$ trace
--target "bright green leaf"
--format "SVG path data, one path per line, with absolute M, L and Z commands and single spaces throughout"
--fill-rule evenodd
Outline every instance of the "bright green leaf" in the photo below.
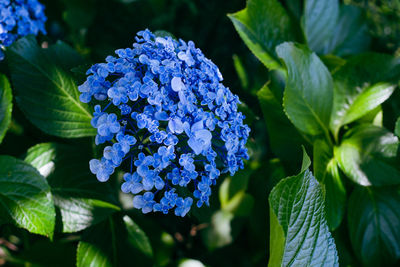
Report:
M 323 191 L 319 184 L 310 171 L 303 170 L 299 175 L 287 178 L 278 183 L 271 192 L 269 199 L 271 218 L 271 251 L 269 266 L 338 266 L 338 259 L 334 241 L 329 231 L 325 214 Z
M 347 124 L 361 117 L 378 106 L 381 103 L 388 99 L 393 92 L 396 86 L 386 83 L 379 83 L 365 89 L 365 90 L 356 97 L 350 106 L 346 111 L 346 113 L 343 118 L 343 124 Z
M 7 49 L 7 56 L 10 66 L 11 76 L 16 94 L 17 103 L 29 120 L 36 126 L 48 134 L 70 138 L 96 135 L 95 129 L 89 124 L 92 117 L 87 104 L 79 102 L 79 92 L 71 74 L 65 68 L 79 56 L 64 44 L 58 44 L 54 47 L 46 49 L 41 49 L 37 44 L 34 37 L 30 36 L 25 38 L 20 39 Z
M 1 74 L 0 77 L 0 143 L 1 143 L 5 135 L 11 121 L 12 109 L 12 94 L 9 82 L 5 76 Z
M 334 133 L 337 138 L 340 127 L 355 120 L 360 118 L 388 99 L 393 92 L 398 80 L 400 73 L 400 59 L 388 55 L 372 53 L 366 53 L 350 58 L 344 66 L 333 75 L 334 81 L 334 101 L 332 114 L 330 122 L 330 128 Z
M 329 46 L 329 42 L 332 37 L 339 15 L 339 0 L 306 0 L 304 6 L 304 13 L 302 19 L 302 25 L 305 36 L 309 47 L 314 51 L 321 54 L 327 54 Z
M 365 88 L 360 92 L 355 95 L 346 95 L 347 102 L 343 105 L 341 110 L 336 112 L 334 117 L 331 123 L 336 131 L 337 132 L 342 125 L 348 124 L 362 117 L 388 99 L 393 92 L 396 86 L 392 84 L 388 83 L 378 83 L 371 86 Z M 337 84 L 337 90 L 341 90 L 339 84 Z
M 378 186 L 400 184 L 400 173 L 398 161 L 396 157 L 399 142 L 398 138 L 388 131 L 383 128 L 371 125 L 362 125 L 352 129 L 346 134 L 343 141 L 340 146 L 335 148 L 334 154 L 339 164 L 341 170 L 353 181 L 363 186 L 368 186 L 373 185 Z
M 295 28 L 285 10 L 277 0 L 249 0 L 245 9 L 233 14 L 228 15 L 240 36 L 253 53 L 267 68 L 272 69 L 280 68 L 279 61 L 275 53 L 275 47 L 280 44 L 286 41 L 296 41 Z
M 52 238 L 55 224 L 55 211 L 53 201 L 50 192 L 50 188 L 46 181 L 33 167 L 22 161 L 9 156 L 0 156 L 0 213 L 18 226 L 24 228 L 33 233 L 44 235 Z
M 113 266 L 111 260 L 109 256 L 102 248 L 95 245 L 89 244 L 91 243 L 81 241 L 78 245 L 77 254 L 77 262 L 76 266 L 79 267 L 111 267 Z
M 108 185 L 98 182 L 94 175 L 89 172 L 88 162 L 90 158 L 89 153 L 85 151 L 84 147 L 67 146 L 53 143 L 43 143 L 35 146 L 29 149 L 25 160 L 37 169 L 42 175 L 46 177 L 51 188 L 55 204 L 60 209 L 63 232 L 75 232 L 80 231 L 105 219 L 120 208 L 108 202 L 115 203 L 110 189 Z
M 285 43 L 277 47 L 277 53 L 285 63 L 288 70 L 288 75 L 287 84 L 285 89 L 283 102 L 285 110 L 289 118 L 292 122 L 300 131 L 313 135 L 317 135 L 323 133 L 327 134 L 328 130 L 329 120 L 332 108 L 333 88 L 332 78 L 328 70 L 315 53 L 313 53 L 303 46 L 290 43 Z
M 314 172 L 316 179 L 324 186 L 326 215 L 329 228 L 332 230 L 336 229 L 341 223 L 344 215 L 346 198 L 346 190 L 342 180 L 337 161 L 333 157 L 333 150 L 325 141 L 318 139 L 320 140 L 315 141 L 313 146 L 314 150 L 313 156 L 314 158 Z
M 350 238 L 353 247 L 356 254 L 365 266 L 391 266 L 400 259 L 400 211 L 398 207 L 400 206 L 400 192 L 392 188 L 383 188 L 379 189 L 370 187 L 357 187 L 353 192 L 349 199 L 348 216 L 348 223 Z

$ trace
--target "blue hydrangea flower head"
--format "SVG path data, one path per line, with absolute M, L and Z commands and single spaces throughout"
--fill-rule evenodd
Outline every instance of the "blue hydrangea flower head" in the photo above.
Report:
M 39 32 L 46 33 L 45 26 L 45 22 L 47 19 L 44 13 L 44 6 L 36 0 L 0 0 L 0 48 L 3 48 L 9 46 L 16 40 L 21 37 L 31 34 L 37 35 Z M 0 60 L 4 59 L 4 54 L 1 49 L 0 50 Z
M 100 182 L 107 181 L 118 166 L 130 170 L 124 174 L 121 189 L 124 193 L 133 194 L 133 206 L 144 213 L 153 212 L 161 212 L 165 214 L 172 210 L 178 216 L 186 216 L 195 200 L 198 208 L 204 204 L 208 205 L 212 187 L 220 175 L 224 173 L 234 174 L 239 168 L 243 168 L 243 160 L 249 157 L 245 146 L 250 130 L 243 122 L 244 116 L 238 110 L 239 98 L 222 84 L 222 77 L 216 65 L 204 56 L 200 49 L 196 48 L 193 42 L 177 41 L 169 37 L 157 37 L 148 30 L 138 32 L 135 44 L 130 48 L 116 50 L 116 56 L 107 56 L 106 62 L 93 65 L 87 72 L 88 78 L 79 88 L 81 101 L 85 103 L 95 102 L 92 124 L 97 130 L 96 145 L 104 145 L 103 155 L 101 159 L 90 160 L 90 169 Z

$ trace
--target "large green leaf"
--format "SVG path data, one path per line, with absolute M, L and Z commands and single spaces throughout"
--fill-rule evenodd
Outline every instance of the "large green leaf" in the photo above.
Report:
M 147 237 L 141 229 L 128 217 L 122 218 L 115 216 L 106 221 L 90 228 L 86 231 L 78 245 L 77 254 L 77 266 L 80 267 L 98 266 L 102 267 L 111 266 L 131 266 L 134 260 L 134 265 L 141 266 L 151 266 L 148 256 L 152 257 L 152 249 Z
M 9 125 L 11 121 L 12 109 L 12 94 L 11 90 L 10 85 L 7 78 L 4 75 L 0 74 L 0 143 L 1 143 L 5 135 Z
M 329 231 L 325 214 L 323 191 L 321 187 L 308 168 L 310 164 L 309 157 L 305 154 L 302 170 L 297 176 L 288 177 L 277 184 L 271 192 L 269 198 L 271 221 L 270 252 L 270 257 L 269 266 L 338 266 L 338 258 L 334 241 Z
M 7 56 L 10 66 L 12 82 L 16 91 L 16 99 L 21 109 L 29 120 L 36 126 L 45 132 L 49 134 L 67 138 L 89 136 L 95 135 L 95 129 L 89 124 L 92 117 L 87 104 L 79 102 L 79 92 L 70 72 L 65 70 L 72 65 L 79 64 L 76 59 L 80 56 L 65 44 L 59 43 L 47 49 L 41 49 L 37 44 L 33 36 L 20 39 L 7 49 Z
M 304 13 L 302 19 L 302 25 L 305 36 L 309 47 L 314 51 L 318 53 L 324 54 L 328 52 L 329 46 L 329 42 L 332 37 L 339 15 L 339 0 L 306 0 L 304 6 Z
M 348 224 L 350 237 L 352 245 L 356 254 L 365 266 L 390 266 L 400 259 L 400 211 L 398 207 L 400 206 L 400 194 L 398 190 L 391 188 L 383 188 L 379 189 L 370 187 L 357 187 L 352 194 L 349 200 L 348 213 Z
M 315 53 L 313 53 L 305 47 L 291 43 L 285 43 L 278 46 L 276 50 L 279 57 L 285 62 L 288 72 L 287 84 L 285 89 L 283 102 L 285 110 L 289 118 L 292 122 L 300 131 L 313 135 L 317 135 L 323 133 L 328 134 L 328 126 L 332 108 L 333 88 L 332 78 L 328 70 Z
M 357 7 L 349 5 L 341 5 L 340 10 L 339 17 L 337 21 L 333 34 L 329 42 L 329 46 L 326 52 L 334 54 L 340 56 L 348 55 L 360 53 L 368 49 L 370 42 L 370 37 L 365 17 L 361 9 Z
M 120 208 L 114 205 L 115 201 L 112 197 L 113 195 L 108 184 L 101 183 L 97 181 L 94 175 L 90 173 L 88 166 L 89 154 L 84 147 L 76 147 L 72 145 L 68 146 L 54 143 L 43 143 L 35 146 L 29 149 L 25 160 L 37 169 L 42 175 L 46 177 L 51 188 L 55 205 L 60 210 L 63 232 L 76 232 L 84 229 L 105 219 Z
M 275 47 L 283 42 L 296 40 L 296 34 L 295 27 L 291 21 L 285 10 L 277 0 L 249 0 L 245 9 L 233 14 L 228 15 L 240 36 L 256 57 L 267 67 L 271 69 L 276 69 L 280 67 L 279 61 L 276 56 L 275 51 Z
M 30 165 L 22 161 L 9 156 L 0 156 L 0 213 L 3 218 L 7 218 L 18 226 L 24 228 L 33 233 L 44 235 L 52 238 L 55 224 L 55 211 L 53 201 L 51 197 L 49 186 L 44 178 Z
M 266 83 L 258 92 L 257 94 L 267 127 L 270 147 L 274 154 L 285 161 L 290 161 L 290 164 L 297 161 L 301 158 L 301 154 L 295 153 L 293 148 L 297 147 L 305 141 L 303 139 L 284 113 L 282 104 L 280 99 L 277 98 L 270 89 Z
M 354 57 L 348 60 L 346 64 L 334 74 L 334 101 L 332 114 L 330 123 L 330 127 L 337 138 L 340 127 L 355 120 L 360 118 L 375 108 L 389 98 L 398 82 L 400 73 L 400 59 L 388 55 L 372 53 L 366 53 Z
M 334 154 L 342 171 L 352 180 L 360 185 L 367 186 L 373 185 L 378 186 L 400 184 L 400 176 L 399 163 L 396 157 L 399 142 L 398 138 L 388 131 L 383 128 L 371 125 L 362 125 L 354 128 L 345 135 L 343 141 L 339 147 L 335 147 Z
M 314 161 L 314 173 L 317 180 L 324 186 L 325 194 L 326 216 L 330 230 L 336 229 L 341 223 L 344 215 L 346 198 L 346 190 L 342 180 L 337 161 L 333 156 L 333 149 L 323 140 L 319 139 L 313 144 L 314 151 L 313 155 Z

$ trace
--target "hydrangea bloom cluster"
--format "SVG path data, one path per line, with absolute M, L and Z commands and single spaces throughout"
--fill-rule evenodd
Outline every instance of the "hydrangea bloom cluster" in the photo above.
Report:
M 133 48 L 115 50 L 117 56 L 107 56 L 106 62 L 93 65 L 87 72 L 88 78 L 79 88 L 81 101 L 85 103 L 95 101 L 94 116 L 91 123 L 97 130 L 96 145 L 106 144 L 102 158 L 90 160 L 90 168 L 100 181 L 107 181 L 116 168 L 122 164 L 131 171 L 124 174 L 124 182 L 121 188 L 123 192 L 133 194 L 133 206 L 145 213 L 152 212 L 162 212 L 166 215 L 172 208 L 177 216 L 185 216 L 193 204 L 193 197 L 197 202 L 197 206 L 208 205 L 212 187 L 220 175 L 227 172 L 233 175 L 239 168 L 243 168 L 243 159 L 249 159 L 245 146 L 250 130 L 243 122 L 244 117 L 237 109 L 239 98 L 221 83 L 222 77 L 217 67 L 191 42 L 177 41 L 169 37 L 157 37 L 148 30 L 138 32 Z
M 45 28 L 45 22 L 47 19 L 44 13 L 44 6 L 36 0 L 0 0 L 0 47 L 3 48 L 9 46 L 16 40 L 21 37 L 31 34 L 37 35 L 39 32 L 46 33 Z M 4 54 L 0 49 L 0 60 L 4 59 Z

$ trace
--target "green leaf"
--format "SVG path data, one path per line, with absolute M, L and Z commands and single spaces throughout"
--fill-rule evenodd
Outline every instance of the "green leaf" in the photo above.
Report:
M 400 259 L 400 223 L 400 212 L 398 208 L 400 205 L 400 196 L 399 191 L 392 188 L 385 188 L 357 187 L 350 196 L 348 210 L 348 223 L 350 238 L 353 247 L 356 254 L 365 266 L 391 266 Z
M 104 248 L 92 244 L 88 242 L 81 241 L 78 245 L 77 252 L 77 262 L 76 267 L 112 267 L 113 265 L 111 261 L 111 258 L 108 251 L 106 250 L 109 246 L 103 243 Z M 105 239 L 104 235 L 104 240 L 110 242 L 112 240 Z M 110 229 L 105 229 L 106 231 Z M 102 240 L 97 240 L 100 241 Z
M 22 161 L 9 156 L 0 156 L 0 213 L 18 226 L 24 228 L 33 233 L 40 234 L 52 238 L 55 224 L 55 211 L 53 201 L 51 197 L 49 186 L 46 181 L 33 167 Z
M 344 56 L 353 54 L 357 54 L 368 50 L 370 43 L 370 39 L 369 31 L 363 11 L 359 8 L 354 6 L 348 5 L 341 5 L 340 10 L 339 17 L 335 25 L 335 29 L 329 42 L 329 47 L 327 48 L 327 52 L 332 53 L 339 56 Z
M 305 47 L 300 45 L 296 45 L 292 43 L 284 43 L 277 47 L 277 53 L 285 63 L 288 70 L 288 76 L 283 102 L 285 110 L 289 118 L 292 122 L 300 131 L 313 135 L 317 135 L 323 133 L 327 134 L 328 130 L 329 120 L 332 108 L 333 86 L 331 75 L 328 70 L 315 53 L 313 53 Z
M 323 140 L 319 139 L 313 144 L 314 152 L 314 171 L 316 179 L 323 185 L 325 196 L 326 214 L 328 225 L 330 230 L 335 230 L 342 222 L 345 210 L 346 194 L 346 190 L 342 180 L 337 161 L 333 156 L 333 149 Z
M 294 153 L 293 147 L 299 147 L 304 141 L 302 137 L 298 133 L 296 129 L 284 113 L 281 102 L 273 93 L 266 83 L 258 92 L 257 94 L 267 127 L 270 147 L 274 154 L 283 160 L 288 161 L 291 163 L 301 159 L 299 153 Z
M 269 266 L 338 266 L 338 259 L 334 241 L 328 229 L 327 221 L 325 216 L 323 191 L 319 184 L 310 171 L 303 169 L 299 175 L 286 178 L 277 184 L 271 192 L 269 200 L 271 219 L 271 224 L 270 259 Z M 308 162 L 302 166 L 304 167 L 309 166 Z M 308 157 L 305 153 L 305 162 Z
M 97 181 L 94 175 L 89 172 L 88 163 L 91 154 L 82 147 L 69 146 L 52 143 L 43 143 L 35 146 L 29 149 L 25 160 L 37 169 L 42 175 L 46 177 L 51 188 L 55 205 L 60 211 L 63 231 L 68 233 L 80 231 L 90 226 L 98 223 L 109 217 L 113 213 L 120 208 L 113 203 L 117 202 L 112 198 L 112 192 L 107 184 L 103 184 Z
M 145 255 L 149 257 L 153 257 L 153 251 L 151 246 L 150 241 L 145 232 L 128 216 L 124 216 L 123 219 L 124 222 L 128 233 L 128 242 L 131 244 Z
M 369 125 L 362 125 L 354 128 L 345 135 L 343 141 L 339 147 L 335 147 L 334 154 L 339 164 L 341 170 L 353 181 L 363 186 L 368 186 L 373 185 L 378 186 L 400 184 L 400 176 L 399 163 L 396 157 L 399 142 L 398 138 L 388 131 L 380 127 Z
M 19 40 L 7 49 L 7 56 L 10 67 L 12 80 L 16 94 L 17 103 L 28 119 L 36 126 L 46 133 L 61 137 L 72 138 L 88 136 L 92 136 L 96 134 L 95 129 L 91 126 L 90 121 L 92 117 L 87 104 L 81 103 L 79 99 L 79 92 L 70 72 L 66 71 L 66 67 L 71 65 L 79 56 L 64 44 L 58 43 L 55 47 L 51 47 L 47 49 L 41 49 L 37 44 L 33 37 L 29 36 Z
M 136 246 L 139 240 L 146 242 L 149 242 L 143 237 L 143 233 L 137 233 L 142 231 L 137 226 L 133 227 L 130 218 L 128 223 L 118 216 L 114 216 L 108 220 L 107 220 L 86 230 L 78 246 L 77 253 L 77 267 L 98 266 L 102 267 L 111 266 L 131 266 L 133 259 L 136 266 L 151 266 L 149 259 L 146 255 L 150 255 L 151 248 L 149 244 L 140 244 L 139 251 Z M 144 250 L 148 254 L 143 254 Z
M 400 117 L 399 117 L 396 122 L 395 127 L 395 133 L 399 138 L 400 136 Z
M 372 53 L 367 53 L 350 58 L 347 62 L 341 69 L 334 74 L 334 101 L 332 114 L 330 122 L 330 128 L 334 133 L 337 138 L 340 127 L 355 120 L 360 118 L 388 99 L 393 92 L 398 80 L 400 73 L 400 59 L 388 55 Z
M 249 0 L 245 9 L 233 14 L 228 15 L 242 39 L 252 52 L 268 69 L 276 69 L 281 67 L 275 53 L 275 47 L 283 42 L 296 40 L 295 27 L 285 10 L 277 0 Z
M 12 109 L 12 94 L 9 82 L 5 75 L 0 74 L 0 143 L 1 143 L 5 135 L 11 121 Z
M 346 94 L 346 102 L 341 109 L 332 114 L 333 116 L 331 124 L 335 132 L 337 132 L 341 126 L 348 124 L 362 117 L 388 99 L 393 92 L 396 86 L 392 84 L 388 83 L 378 83 L 371 86 L 363 88 L 364 89 L 354 94 Z M 336 90 L 346 90 L 339 84 L 337 84 Z M 342 91 L 338 94 L 343 94 L 346 93 Z
M 314 51 L 321 54 L 325 54 L 328 52 L 329 44 L 336 26 L 339 15 L 339 0 L 306 0 L 304 6 L 304 13 L 302 19 L 302 25 L 305 36 L 309 47 Z

